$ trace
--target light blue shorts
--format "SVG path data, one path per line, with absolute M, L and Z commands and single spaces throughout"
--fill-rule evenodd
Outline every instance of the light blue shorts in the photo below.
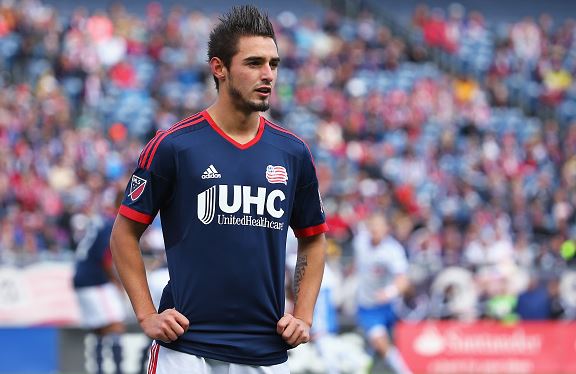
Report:
M 391 333 L 392 329 L 397 321 L 397 317 L 393 309 L 392 304 L 384 304 L 368 308 L 364 307 L 358 307 L 357 316 L 358 323 L 366 335 L 371 336 L 375 334 L 379 334 L 385 331 L 389 334 Z

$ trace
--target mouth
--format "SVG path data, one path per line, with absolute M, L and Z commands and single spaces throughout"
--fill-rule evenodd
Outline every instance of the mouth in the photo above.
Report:
M 257 87 L 256 92 L 263 96 L 267 96 L 270 95 L 271 91 L 272 91 L 271 87 L 263 86 L 258 88 Z

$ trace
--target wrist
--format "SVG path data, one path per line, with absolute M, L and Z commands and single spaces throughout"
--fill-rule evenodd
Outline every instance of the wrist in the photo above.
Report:
M 307 317 L 295 314 L 294 313 L 294 317 L 302 321 L 307 324 L 310 329 L 312 325 L 312 317 Z
M 150 311 L 143 313 L 138 313 L 136 316 L 137 319 L 140 325 L 142 322 L 152 315 L 156 314 L 158 313 L 154 310 L 155 311 Z

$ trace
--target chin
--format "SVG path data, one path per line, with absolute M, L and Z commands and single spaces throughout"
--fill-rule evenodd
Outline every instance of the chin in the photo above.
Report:
M 253 102 L 249 104 L 249 106 L 250 108 L 255 111 L 264 112 L 268 110 L 270 106 L 268 102 Z

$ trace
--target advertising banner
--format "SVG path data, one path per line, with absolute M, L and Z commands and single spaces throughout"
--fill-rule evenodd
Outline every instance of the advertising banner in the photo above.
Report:
M 78 325 L 80 318 L 80 313 L 72 283 L 73 264 L 43 262 L 22 268 L 17 268 L 6 266 L 0 266 L 0 326 L 28 326 L 51 325 L 63 326 Z
M 402 323 L 398 325 L 395 336 L 398 348 L 411 369 L 416 373 L 440 373 L 444 374 L 485 373 L 519 374 L 530 373 L 576 373 L 576 322 L 524 322 L 513 324 L 485 321 L 470 323 L 451 321 L 427 321 L 418 323 Z

